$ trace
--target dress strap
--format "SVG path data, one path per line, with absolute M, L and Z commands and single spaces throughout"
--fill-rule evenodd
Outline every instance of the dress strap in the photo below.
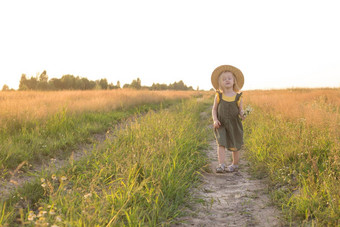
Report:
M 217 96 L 218 94 L 218 101 L 217 99 L 218 103 L 219 104 L 222 99 L 222 93 L 221 92 L 217 90 L 216 93 Z
M 236 95 L 235 101 L 238 102 L 241 96 L 242 96 L 242 92 L 237 94 Z

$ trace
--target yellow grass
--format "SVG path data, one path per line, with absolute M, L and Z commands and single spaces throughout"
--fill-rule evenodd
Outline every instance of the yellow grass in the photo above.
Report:
M 122 107 L 128 107 L 146 103 L 154 103 L 170 99 L 187 98 L 196 93 L 192 91 L 154 91 L 142 90 L 118 89 L 116 90 L 76 91 L 27 91 L 5 92 L 0 92 L 0 126 L 3 126 L 4 122 L 9 121 L 20 121 L 41 120 L 51 115 L 56 113 L 65 107 L 68 113 L 76 113 L 86 111 L 107 111 L 116 109 Z
M 290 219 L 302 221 L 301 225 L 332 226 L 339 226 L 340 202 L 339 192 L 340 146 L 340 89 L 294 89 L 261 91 L 245 91 L 245 105 L 250 104 L 255 110 L 244 123 L 245 127 L 245 142 L 247 149 L 247 158 L 251 160 L 254 173 L 262 171 L 263 175 L 268 175 L 274 190 L 272 194 L 274 199 L 283 209 Z
M 266 111 L 290 120 L 296 120 L 305 121 L 308 125 L 323 126 L 327 126 L 332 128 L 333 132 L 339 133 L 340 123 L 339 114 L 340 108 L 340 89 L 321 88 L 319 89 L 298 89 L 276 90 L 263 90 L 245 91 L 245 102 L 247 102 L 260 107 Z

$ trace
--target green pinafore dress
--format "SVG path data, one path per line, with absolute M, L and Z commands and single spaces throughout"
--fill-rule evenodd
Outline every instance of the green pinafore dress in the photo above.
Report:
M 217 112 L 217 117 L 221 124 L 219 128 L 214 129 L 215 138 L 219 146 L 224 146 L 230 151 L 236 151 L 240 150 L 243 143 L 243 128 L 241 120 L 239 116 L 239 110 L 237 102 L 241 98 L 242 93 L 236 95 L 235 100 L 230 102 L 222 99 L 222 93 L 218 92 L 219 98 L 219 102 Z

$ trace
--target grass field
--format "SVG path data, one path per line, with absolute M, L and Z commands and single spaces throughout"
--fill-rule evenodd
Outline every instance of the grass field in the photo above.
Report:
M 320 226 L 339 226 L 340 214 L 340 128 L 340 89 L 293 89 L 289 90 L 251 91 L 245 92 L 246 105 L 250 105 L 255 109 L 244 123 L 245 133 L 245 143 L 248 157 L 252 163 L 253 174 L 259 177 L 269 176 L 271 181 L 272 195 L 277 204 L 282 207 L 287 216 L 291 220 L 300 220 L 302 224 L 311 223 Z
M 107 140 L 104 148 L 95 150 L 78 162 L 71 163 L 52 175 L 46 175 L 42 172 L 39 179 L 20 188 L 17 193 L 0 205 L 0 225 L 40 225 L 75 226 L 135 226 L 144 225 L 153 226 L 171 223 L 174 218 L 179 215 L 184 202 L 190 199 L 189 189 L 199 178 L 198 172 L 206 162 L 202 149 L 206 147 L 206 123 L 202 124 L 200 112 L 206 109 L 211 103 L 192 99 L 173 105 L 166 109 L 161 109 L 157 112 L 151 111 L 134 122 L 128 123 L 126 128 L 117 128 L 113 130 L 113 140 Z
M 116 90 L 67 91 L 27 91 L 5 92 L 0 92 L 0 127 L 6 130 L 16 130 L 24 124 L 28 122 L 46 120 L 52 115 L 56 114 L 62 110 L 66 110 L 67 113 L 100 112 L 104 112 L 121 109 L 148 103 L 158 103 L 162 101 L 184 98 L 188 98 L 196 92 L 184 91 L 156 91 L 140 90 L 118 89 Z
M 185 99 L 199 93 L 192 92 L 156 91 L 140 91 L 124 89 L 105 91 L 79 91 L 39 92 L 35 91 L 19 92 L 0 92 L 0 179 L 9 177 L 11 171 L 21 164 L 21 171 L 27 171 L 34 163 L 38 163 L 46 159 L 68 155 L 70 151 L 79 143 L 86 143 L 92 134 L 106 131 L 109 127 L 122 120 L 128 117 L 157 107 L 162 101 L 164 105 L 167 105 L 173 100 Z
M 122 106 L 120 101 L 124 95 L 113 100 L 118 105 L 108 108 L 107 99 L 101 107 L 85 107 L 94 95 L 114 98 L 107 93 L 100 91 L 76 98 L 78 93 L 45 93 L 51 97 L 58 95 L 68 97 L 59 102 L 59 109 L 51 110 L 45 105 L 48 114 L 34 114 L 35 103 L 31 105 L 30 118 L 25 118 L 25 111 L 7 111 L 7 118 L 3 118 L 1 139 L 6 142 L 1 145 L 0 166 L 3 178 L 7 177 L 6 171 L 15 168 L 23 160 L 46 159 L 56 154 L 58 150 L 63 152 L 78 143 L 84 143 L 94 132 L 104 132 L 111 127 L 112 137 L 100 148 L 95 148 L 78 162 L 69 162 L 66 166 L 51 174 L 42 171 L 36 180 L 21 187 L 9 198 L 0 202 L 0 225 L 17 226 L 51 225 L 62 226 L 155 226 L 171 224 L 176 217 L 180 215 L 183 205 L 192 198 L 188 191 L 199 179 L 199 171 L 206 163 L 206 157 L 202 151 L 207 145 L 207 139 L 212 139 L 212 133 L 206 126 L 212 123 L 211 118 L 202 120 L 199 113 L 212 107 L 213 92 L 199 93 L 168 93 L 168 97 L 163 96 L 158 99 L 136 92 L 130 100 L 142 99 L 131 106 Z M 261 178 L 266 177 L 271 181 L 269 186 L 273 200 L 283 211 L 289 222 L 293 222 L 303 226 L 339 226 L 340 208 L 340 117 L 340 89 L 286 89 L 288 90 L 244 91 L 244 107 L 249 105 L 254 109 L 244 122 L 246 157 L 250 162 L 253 176 Z M 146 114 L 126 123 L 127 127 L 112 127 L 129 116 L 134 116 L 142 112 Z M 83 104 L 78 107 L 69 104 L 64 108 L 68 100 L 77 100 L 84 97 Z M 30 156 L 20 156 L 22 148 L 29 152 Z M 12 156 L 8 156 L 9 147 L 14 150 Z M 31 93 L 26 93 L 31 97 L 42 97 Z M 12 116 L 18 123 L 9 123 Z M 170 103 L 164 99 L 178 99 Z M 15 94 L 1 93 L 8 97 Z M 149 92 L 152 97 L 158 94 Z M 26 113 L 30 112 L 27 104 Z M 182 98 L 190 99 L 177 101 Z

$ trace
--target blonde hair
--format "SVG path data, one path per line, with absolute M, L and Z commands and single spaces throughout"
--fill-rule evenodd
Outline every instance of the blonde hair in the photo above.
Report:
M 234 74 L 230 71 L 226 70 L 226 71 L 221 72 L 219 76 L 218 75 L 218 79 L 219 89 L 218 90 L 222 92 L 223 90 L 220 85 L 221 84 L 220 81 L 221 75 L 226 72 L 230 72 L 232 75 L 234 80 L 233 89 L 235 92 L 238 92 L 240 89 L 237 82 L 237 79 Z

